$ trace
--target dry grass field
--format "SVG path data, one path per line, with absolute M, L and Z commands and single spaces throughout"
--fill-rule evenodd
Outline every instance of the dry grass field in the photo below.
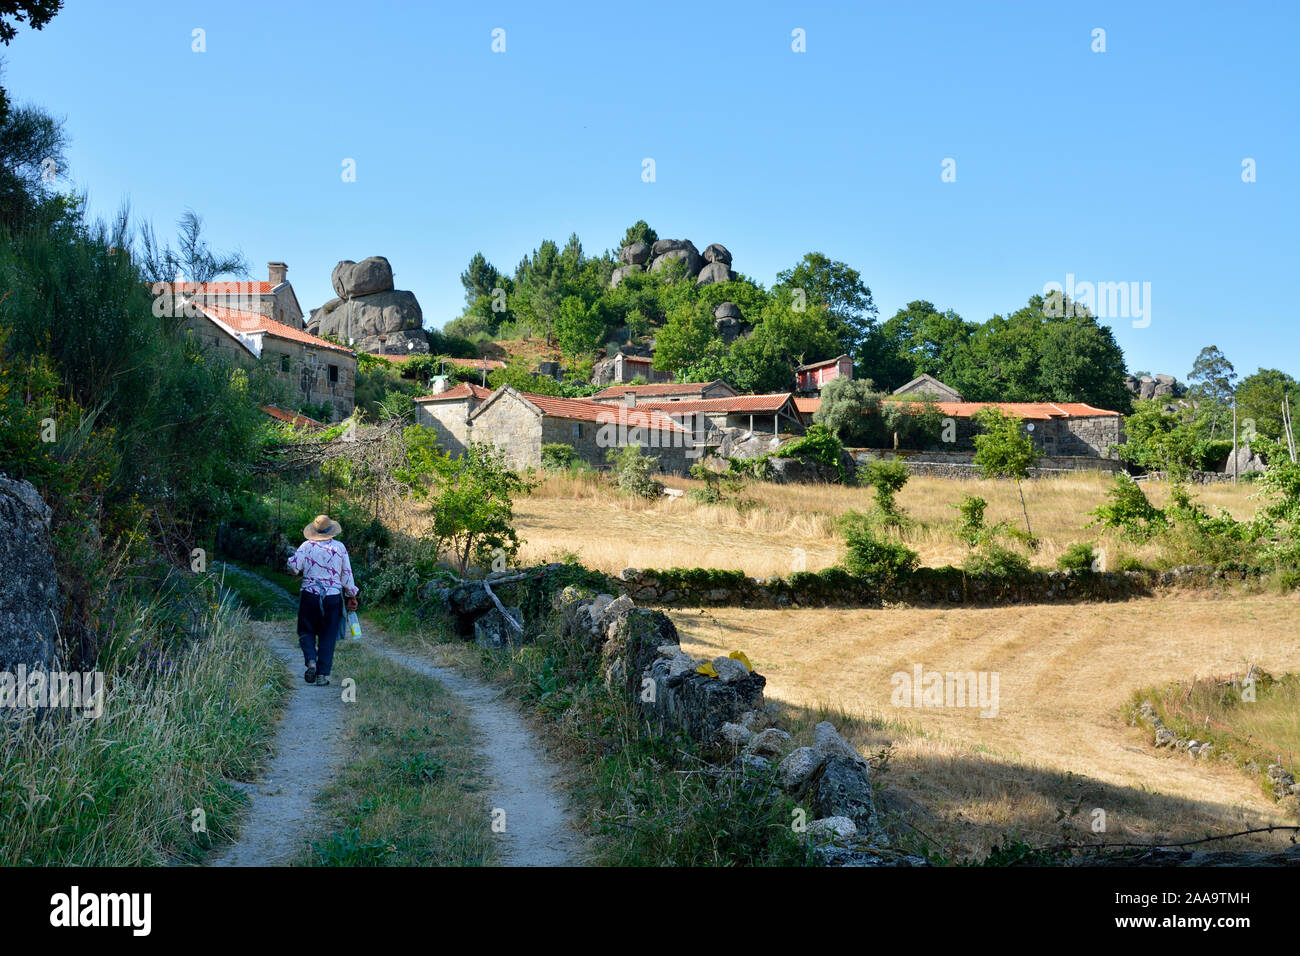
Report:
M 745 571 L 752 576 L 784 575 L 800 568 L 812 571 L 837 563 L 843 554 L 834 519 L 850 509 L 867 509 L 873 501 L 871 490 L 830 485 L 777 485 L 754 482 L 741 493 L 754 503 L 742 511 L 728 505 L 704 505 L 685 497 L 646 502 L 623 495 L 599 478 L 546 475 L 532 495 L 516 503 L 517 527 L 526 542 L 520 557 L 524 563 L 571 554 L 590 567 L 615 574 L 624 568 L 710 567 Z M 1160 558 L 1159 545 L 1135 545 L 1086 527 L 1113 480 L 1096 472 L 1025 482 L 1024 491 L 1033 532 L 1043 542 L 1032 563 L 1051 567 L 1070 543 L 1097 540 L 1111 563 L 1124 554 L 1152 564 Z M 913 477 L 898 495 L 898 503 L 919 525 L 898 534 L 930 567 L 962 563 L 969 549 L 952 532 L 956 504 L 965 493 L 987 499 L 986 523 L 1005 521 L 1023 529 L 1023 519 L 1015 485 L 1009 481 L 961 480 Z M 1240 519 L 1252 517 L 1258 503 L 1254 485 L 1227 483 L 1197 489 L 1197 498 L 1214 514 L 1221 506 Z M 1169 486 L 1151 482 L 1146 493 L 1158 507 L 1169 502 Z M 684 490 L 703 486 L 693 479 L 668 478 L 666 485 Z
M 886 780 L 897 833 L 915 826 L 956 856 L 981 856 L 1006 833 L 1039 845 L 1061 841 L 1057 808 L 1082 807 L 1074 822 L 1083 842 L 1193 839 L 1271 822 L 1295 823 L 1241 769 L 1152 748 L 1148 733 L 1127 725 L 1123 713 L 1133 691 L 1170 681 L 1243 670 L 1253 662 L 1276 674 L 1300 669 L 1300 596 L 1183 594 L 1116 603 L 993 608 L 942 608 L 671 611 L 688 653 L 709 657 L 742 648 L 768 680 L 767 694 L 812 722 L 820 714 L 847 714 L 847 734 L 866 754 L 893 745 Z M 926 671 L 985 671 L 999 674 L 998 716 L 984 719 L 973 708 L 903 708 L 891 704 L 891 676 L 920 664 Z M 1106 810 L 1107 832 L 1096 836 L 1089 829 L 1093 808 Z M 1274 835 L 1259 838 L 1256 845 L 1284 840 Z

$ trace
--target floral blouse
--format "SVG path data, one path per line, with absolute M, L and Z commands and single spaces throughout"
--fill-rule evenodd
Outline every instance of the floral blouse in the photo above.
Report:
M 289 569 L 303 576 L 302 591 L 310 593 L 324 595 L 336 595 L 341 591 L 350 597 L 358 594 L 346 547 L 340 542 L 332 539 L 325 541 L 305 540 L 288 560 Z

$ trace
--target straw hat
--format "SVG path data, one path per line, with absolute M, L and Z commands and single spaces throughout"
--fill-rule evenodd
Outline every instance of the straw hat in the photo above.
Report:
M 334 521 L 326 515 L 320 514 L 304 528 L 303 534 L 306 539 L 316 541 L 328 540 L 340 534 L 342 529 L 338 522 Z

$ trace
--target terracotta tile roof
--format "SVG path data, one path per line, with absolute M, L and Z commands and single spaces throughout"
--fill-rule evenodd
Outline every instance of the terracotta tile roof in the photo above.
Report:
M 323 423 L 302 414 L 272 406 L 259 406 L 263 412 L 280 421 L 289 423 L 297 427 L 303 427 L 313 429 L 321 429 L 328 427 Z
M 162 283 L 165 288 L 175 294 L 222 295 L 269 295 L 275 287 L 268 281 L 233 280 L 203 283 Z
M 792 400 L 796 411 L 802 414 L 814 414 L 820 407 L 822 398 L 818 397 L 794 396 Z
M 842 360 L 850 357 L 846 354 L 841 355 L 833 358 L 818 362 L 802 365 L 798 367 L 797 371 L 806 371 L 836 364 Z
M 957 418 L 971 418 L 984 408 L 997 407 L 1005 415 L 1022 419 L 1037 420 L 1059 419 L 1075 417 L 1119 416 L 1119 412 L 1102 409 L 1080 402 L 960 402 L 938 401 L 934 405 L 945 415 Z M 906 402 L 915 409 L 925 408 L 923 402 Z
M 245 333 L 259 333 L 313 347 L 330 350 L 352 356 L 356 355 L 352 350 L 301 330 L 270 319 L 257 313 L 211 305 L 200 305 L 201 309 L 210 317 L 218 320 L 236 330 Z
M 541 410 L 544 415 L 571 420 L 595 422 L 601 424 L 625 425 L 629 428 L 642 427 L 654 430 L 686 433 L 690 432 L 667 416 L 650 409 L 634 408 L 595 402 L 585 399 L 571 399 L 520 392 L 521 396 Z
M 635 393 L 639 399 L 644 396 L 687 394 L 696 394 L 717 383 L 712 381 L 702 383 L 664 383 L 633 385 L 614 385 L 606 388 L 592 397 L 597 399 L 622 397 L 629 393 Z
M 480 358 L 475 359 L 444 357 L 443 361 L 460 367 L 491 371 L 506 368 L 506 363 L 499 360 Z
M 430 402 L 466 399 L 472 397 L 481 401 L 489 397 L 494 390 L 470 383 L 463 382 L 440 393 L 434 393 L 413 399 L 417 402 Z
M 734 414 L 751 413 L 777 413 L 791 401 L 791 392 L 756 395 L 738 395 L 719 398 L 668 402 L 646 402 L 636 407 L 661 410 L 674 414 L 680 413 L 707 412 Z

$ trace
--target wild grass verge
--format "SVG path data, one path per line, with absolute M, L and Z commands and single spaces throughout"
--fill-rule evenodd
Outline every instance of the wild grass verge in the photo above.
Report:
M 187 628 L 190 636 L 182 644 L 175 636 L 174 606 L 165 594 L 125 605 L 113 641 L 101 661 L 106 683 L 103 714 L 95 720 L 66 712 L 3 711 L 3 756 L 0 760 L 0 864 L 13 865 L 136 866 L 196 862 L 216 844 L 230 839 L 245 796 L 227 781 L 251 779 L 266 750 L 285 691 L 283 668 L 250 633 L 246 614 L 233 599 L 206 586 L 194 593 L 204 601 Z

